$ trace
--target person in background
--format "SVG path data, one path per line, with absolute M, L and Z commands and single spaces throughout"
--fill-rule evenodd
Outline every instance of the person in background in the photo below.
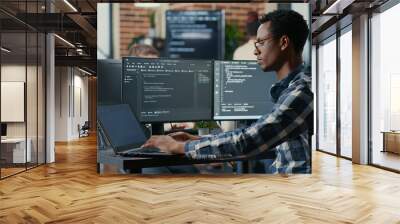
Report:
M 260 23 L 258 19 L 258 13 L 254 11 L 249 11 L 247 17 L 246 30 L 246 34 L 248 41 L 244 44 L 238 47 L 234 52 L 233 56 L 233 60 L 255 60 L 257 59 L 255 55 L 254 54 L 254 41 L 256 40 L 257 30 L 260 25 Z
M 133 44 L 129 49 L 129 56 L 139 57 L 146 58 L 158 58 L 160 54 L 159 53 L 155 48 L 149 45 L 143 44 Z

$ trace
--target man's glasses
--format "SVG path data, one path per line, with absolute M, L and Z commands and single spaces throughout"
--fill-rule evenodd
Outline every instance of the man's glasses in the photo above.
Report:
M 258 51 L 258 47 L 263 46 L 266 40 L 273 38 L 271 36 L 260 40 L 255 41 L 254 44 L 255 47 Z

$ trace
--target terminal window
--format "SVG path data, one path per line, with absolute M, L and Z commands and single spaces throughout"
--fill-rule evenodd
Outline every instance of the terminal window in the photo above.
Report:
M 141 122 L 158 122 L 181 121 L 208 120 L 212 120 L 212 79 L 213 65 L 212 61 L 204 60 L 187 60 L 165 59 L 149 59 L 130 57 L 123 58 L 123 102 L 129 104 Z
M 229 120 L 252 119 L 257 119 L 266 114 L 270 113 L 274 107 L 269 92 L 272 85 L 277 82 L 275 72 L 263 72 L 256 61 L 215 61 L 214 68 L 214 120 Z

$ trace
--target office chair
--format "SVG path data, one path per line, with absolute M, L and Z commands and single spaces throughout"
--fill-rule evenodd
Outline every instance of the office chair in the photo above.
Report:
M 79 138 L 82 137 L 87 137 L 89 134 L 90 124 L 89 126 L 89 121 L 85 121 L 84 125 L 81 128 L 79 124 L 78 125 Z

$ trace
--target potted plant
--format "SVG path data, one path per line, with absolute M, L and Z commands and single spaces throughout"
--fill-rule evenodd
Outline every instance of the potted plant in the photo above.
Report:
M 240 29 L 237 23 L 232 23 L 234 24 L 226 24 L 225 27 L 225 57 L 223 57 L 227 60 L 232 60 L 235 49 L 239 46 L 241 41 L 243 40 L 245 35 L 244 34 Z
M 201 136 L 210 134 L 210 130 L 216 128 L 218 128 L 218 125 L 213 121 L 198 121 L 197 123 L 196 121 L 195 127 L 198 131 L 198 135 Z
M 155 25 L 156 18 L 156 14 L 155 12 L 151 12 L 148 16 L 150 25 L 148 33 L 148 37 L 150 38 L 154 38 L 156 36 L 155 31 L 156 23 Z
M 199 136 L 208 135 L 210 132 L 211 125 L 209 121 L 198 121 L 195 126 L 198 131 L 198 134 Z

